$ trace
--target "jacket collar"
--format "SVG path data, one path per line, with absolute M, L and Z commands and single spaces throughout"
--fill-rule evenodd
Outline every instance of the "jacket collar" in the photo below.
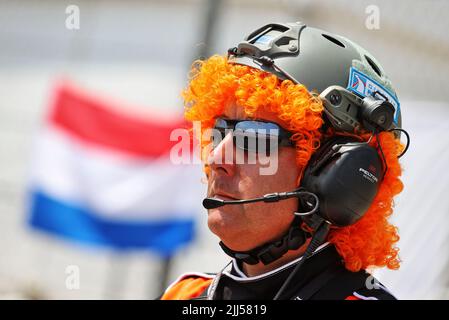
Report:
M 249 299 L 272 299 L 295 266 L 303 257 L 301 257 L 269 272 L 253 277 L 247 277 L 242 271 L 236 260 L 234 260 L 230 271 L 224 271 L 218 284 L 215 294 L 215 299 L 221 299 L 225 300 L 232 299 L 244 300 Z M 318 248 L 314 253 L 304 264 L 298 274 L 294 276 L 292 283 L 286 292 L 292 292 L 299 289 L 321 273 L 331 267 L 337 266 L 342 264 L 342 260 L 333 245 L 327 242 Z

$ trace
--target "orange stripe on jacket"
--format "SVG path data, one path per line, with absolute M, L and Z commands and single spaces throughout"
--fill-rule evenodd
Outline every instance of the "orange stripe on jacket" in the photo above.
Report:
M 361 300 L 361 299 L 355 296 L 351 295 L 347 297 L 346 296 L 345 300 Z
M 212 280 L 213 279 L 199 278 L 185 278 L 180 281 L 174 285 L 165 292 L 161 298 L 161 300 L 186 300 L 197 297 L 208 287 Z

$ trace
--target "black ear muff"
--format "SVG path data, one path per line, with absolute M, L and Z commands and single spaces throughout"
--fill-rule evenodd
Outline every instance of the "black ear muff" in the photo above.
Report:
M 348 226 L 358 221 L 365 213 L 371 204 L 378 191 L 383 175 L 383 163 L 376 149 L 368 144 L 346 136 L 334 136 L 324 143 L 313 155 L 304 173 L 301 186 L 308 191 L 316 194 L 320 202 L 319 213 L 322 218 L 339 227 Z

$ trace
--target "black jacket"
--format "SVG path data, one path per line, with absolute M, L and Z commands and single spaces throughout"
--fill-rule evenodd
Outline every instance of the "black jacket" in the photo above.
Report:
M 384 288 L 375 278 L 365 271 L 353 272 L 349 271 L 344 267 L 342 259 L 332 244 L 322 245 L 302 266 L 299 273 L 295 275 L 280 299 L 299 300 L 345 300 L 392 300 L 396 298 Z M 232 269 L 228 272 L 222 272 L 213 295 L 213 300 L 268 300 L 273 299 L 279 289 L 301 258 L 300 258 L 270 272 L 254 277 L 246 277 L 237 262 L 233 260 Z M 214 285 L 213 281 L 208 287 L 197 299 L 207 298 L 207 294 L 211 295 L 211 289 Z

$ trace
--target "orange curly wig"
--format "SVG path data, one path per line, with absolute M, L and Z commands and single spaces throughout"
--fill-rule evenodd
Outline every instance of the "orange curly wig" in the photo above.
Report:
M 243 109 L 248 116 L 253 117 L 260 107 L 271 112 L 287 124 L 286 129 L 294 133 L 292 137 L 296 145 L 296 164 L 303 170 L 312 155 L 320 145 L 320 141 L 329 135 L 334 134 L 332 130 L 323 133 L 321 129 L 323 122 L 322 116 L 323 106 L 321 100 L 307 90 L 304 85 L 296 84 L 289 80 L 281 80 L 269 73 L 245 66 L 228 63 L 227 58 L 215 55 L 204 61 L 196 60 L 192 66 L 189 85 L 182 93 L 185 105 L 185 118 L 189 121 L 201 121 L 201 131 L 198 136 L 204 161 L 206 145 L 210 143 L 203 133 L 212 127 L 216 117 L 223 113 L 225 106 L 231 101 Z M 397 228 L 387 221 L 392 212 L 393 197 L 402 191 L 403 185 L 399 178 L 401 169 L 397 156 L 403 150 L 403 145 L 389 132 L 381 132 L 379 138 L 388 168 L 378 193 L 368 211 L 356 224 L 344 228 L 332 229 L 327 239 L 336 246 L 337 250 L 344 260 L 346 269 L 353 271 L 375 267 L 399 268 L 398 248 L 394 246 L 399 239 Z M 366 141 L 370 135 L 360 134 L 361 138 Z M 372 139 L 370 144 L 377 144 L 376 139 Z M 205 173 L 209 172 L 206 166 Z

